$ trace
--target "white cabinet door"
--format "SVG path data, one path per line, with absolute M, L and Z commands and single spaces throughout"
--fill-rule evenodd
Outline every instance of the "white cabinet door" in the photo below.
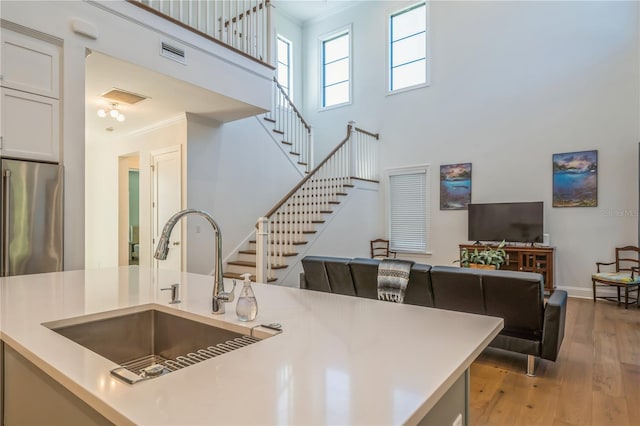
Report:
M 1 64 L 2 86 L 54 98 L 59 99 L 60 48 L 53 44 L 22 34 L 5 29 L 0 32 L 1 44 Z
M 51 98 L 9 89 L 2 88 L 0 106 L 1 123 L 0 156 L 7 157 L 55 162 L 59 161 L 60 132 L 59 125 L 59 101 Z

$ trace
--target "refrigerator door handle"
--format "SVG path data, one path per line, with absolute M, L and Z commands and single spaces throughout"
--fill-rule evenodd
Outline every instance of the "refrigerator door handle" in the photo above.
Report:
M 3 246 L 2 267 L 2 276 L 9 276 L 10 274 L 9 238 L 10 230 L 10 187 L 11 171 L 6 169 L 3 173 L 3 210 L 2 214 L 3 230 L 4 237 L 2 242 Z

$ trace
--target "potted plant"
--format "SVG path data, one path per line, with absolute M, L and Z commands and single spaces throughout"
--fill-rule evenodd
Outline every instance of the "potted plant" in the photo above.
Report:
M 501 265 L 505 263 L 506 253 L 504 249 L 505 242 L 504 240 L 496 247 L 485 247 L 483 251 L 476 248 L 471 251 L 463 248 L 460 253 L 460 259 L 454 261 L 453 263 L 460 262 L 461 266 L 480 269 L 499 269 Z

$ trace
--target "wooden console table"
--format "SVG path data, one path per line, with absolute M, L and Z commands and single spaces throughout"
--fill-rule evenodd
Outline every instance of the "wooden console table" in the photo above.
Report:
M 555 260 L 555 247 L 505 246 L 506 257 L 505 262 L 500 269 L 540 273 L 544 278 L 544 290 L 550 293 L 555 289 L 555 270 L 554 266 Z M 470 251 L 477 249 L 481 252 L 487 245 L 459 244 L 459 250 L 465 248 Z

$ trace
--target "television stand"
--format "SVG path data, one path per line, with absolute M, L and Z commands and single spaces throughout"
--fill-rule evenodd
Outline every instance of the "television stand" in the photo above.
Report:
M 544 278 L 544 286 L 545 292 L 552 293 L 555 288 L 555 247 L 517 246 L 505 245 L 503 248 L 506 254 L 505 262 L 500 269 L 518 271 L 533 272 L 542 274 Z M 459 244 L 460 252 L 464 247 L 468 250 L 473 250 L 478 248 L 478 243 L 472 244 Z M 497 248 L 497 244 L 484 245 L 487 247 Z

